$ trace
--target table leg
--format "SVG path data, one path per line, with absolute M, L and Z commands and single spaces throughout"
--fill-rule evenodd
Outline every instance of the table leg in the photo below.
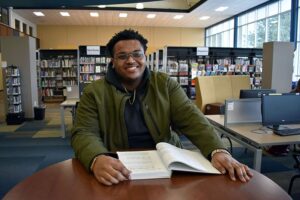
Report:
M 256 149 L 254 152 L 254 164 L 253 166 L 256 171 L 260 172 L 261 170 L 262 154 L 262 149 Z
M 62 106 L 60 106 L 61 121 L 61 126 L 62 138 L 65 138 L 65 134 L 66 136 L 65 131 L 65 122 L 64 111 L 64 107 Z

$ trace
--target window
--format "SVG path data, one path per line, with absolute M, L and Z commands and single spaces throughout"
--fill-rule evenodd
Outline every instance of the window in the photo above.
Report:
M 230 20 L 229 20 L 214 26 L 207 29 L 206 30 L 206 37 L 205 42 L 206 40 L 206 46 L 213 47 L 233 47 L 233 36 L 234 20 L 232 19 Z
M 29 35 L 32 36 L 33 36 L 33 29 L 30 25 L 29 27 Z
M 15 29 L 20 31 L 20 21 L 16 19 L 15 20 Z
M 291 80 L 295 81 L 299 81 L 298 80 L 300 77 L 300 49 L 299 51 L 300 47 L 300 28 L 299 30 L 300 26 L 300 17 L 298 14 L 298 25 L 297 42 L 297 48 L 295 52 L 294 53 L 294 64 L 293 79 Z M 298 9 L 298 12 L 300 12 L 300 6 Z
M 279 0 L 279 1 L 268 5 L 250 12 L 242 15 L 238 17 L 238 24 L 237 47 L 254 48 L 262 48 L 264 42 L 273 41 L 289 41 L 290 39 L 291 4 L 291 0 Z
M 27 34 L 27 24 L 23 23 L 22 26 L 23 30 L 22 28 L 23 32 L 23 33 Z

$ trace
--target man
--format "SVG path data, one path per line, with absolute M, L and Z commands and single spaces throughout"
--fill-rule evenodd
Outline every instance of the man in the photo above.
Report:
M 80 101 L 77 111 L 75 124 L 72 130 L 72 146 L 78 159 L 82 162 L 86 169 L 91 171 L 98 181 L 106 185 L 116 184 L 129 178 L 131 173 L 111 152 L 135 148 L 155 148 L 155 144 L 159 142 L 167 142 L 180 147 L 180 141 L 178 135 L 171 131 L 170 127 L 179 131 L 187 137 L 201 150 L 202 154 L 211 160 L 213 166 L 224 174 L 228 173 L 232 180 L 238 179 L 243 182 L 248 181 L 252 175 L 248 167 L 235 160 L 225 149 L 217 133 L 197 107 L 189 100 L 180 85 L 166 74 L 157 72 L 150 72 L 145 65 L 145 53 L 147 49 L 147 40 L 136 31 L 129 29 L 117 33 L 107 44 L 107 48 L 112 60 L 107 72 L 105 79 L 95 81 L 86 87 Z

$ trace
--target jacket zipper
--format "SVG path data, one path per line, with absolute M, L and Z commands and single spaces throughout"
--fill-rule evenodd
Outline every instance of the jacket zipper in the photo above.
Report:
M 121 121 L 122 129 L 122 133 L 124 130 L 125 134 L 122 134 L 122 139 L 124 143 L 125 144 L 127 144 L 123 147 L 126 148 L 125 146 L 129 146 L 128 141 L 127 142 L 128 135 L 127 131 L 126 124 L 124 116 L 125 112 L 125 109 L 127 98 L 128 95 L 124 95 L 122 98 L 121 103 L 120 101 L 121 107 L 120 105 L 121 112 L 118 113 L 120 113 L 120 117 L 119 115 Z

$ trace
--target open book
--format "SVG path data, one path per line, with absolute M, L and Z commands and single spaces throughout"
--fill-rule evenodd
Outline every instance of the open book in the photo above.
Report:
M 135 151 L 117 152 L 119 159 L 131 172 L 130 177 L 132 180 L 145 179 L 170 178 L 172 171 L 182 171 L 202 173 L 217 174 L 221 174 L 200 152 L 196 152 L 178 148 L 172 145 L 167 143 L 161 142 L 156 145 L 157 150 L 143 151 Z

